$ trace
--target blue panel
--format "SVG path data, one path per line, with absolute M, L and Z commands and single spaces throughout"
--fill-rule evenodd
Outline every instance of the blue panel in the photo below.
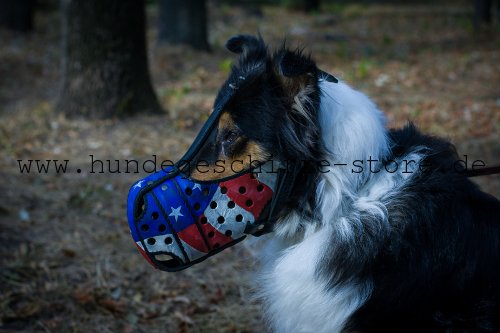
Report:
M 176 181 L 182 194 L 186 199 L 196 217 L 202 215 L 205 210 L 210 203 L 218 187 L 217 183 L 208 184 L 204 184 L 196 183 L 186 178 L 180 176 L 175 178 L 175 182 Z
M 171 235 L 172 231 L 153 197 L 152 193 L 147 193 L 144 198 L 145 198 L 145 207 L 146 209 L 142 217 L 138 222 L 138 227 L 141 238 L 145 239 L 156 236 L 169 233 Z
M 154 188 L 153 193 L 156 195 L 173 226 L 174 230 L 178 232 L 193 224 L 194 221 L 188 208 L 185 203 L 184 196 L 180 196 L 173 179 L 171 179 Z

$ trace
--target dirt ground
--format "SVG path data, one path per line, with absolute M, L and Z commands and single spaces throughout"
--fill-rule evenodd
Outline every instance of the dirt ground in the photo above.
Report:
M 259 303 L 252 299 L 252 279 L 257 264 L 247 246 L 239 245 L 187 270 L 176 273 L 163 273 L 152 268 L 138 253 L 129 234 L 126 218 L 126 197 L 130 184 L 147 174 L 126 174 L 122 163 L 120 173 L 91 174 L 91 159 L 111 160 L 114 171 L 115 160 L 136 159 L 143 162 L 157 155 L 158 160 L 179 158 L 189 145 L 210 111 L 214 97 L 229 70 L 233 55 L 223 49 L 224 41 L 235 33 L 261 33 L 268 42 L 279 45 L 285 36 L 292 47 L 302 46 L 311 51 L 319 66 L 370 95 L 388 115 L 390 127 L 401 126 L 411 119 L 424 131 L 447 137 L 455 143 L 461 155 L 467 155 L 468 163 L 481 158 L 487 166 L 500 163 L 500 32 L 497 28 L 474 31 L 469 19 L 470 8 L 463 6 L 326 6 L 324 12 L 307 16 L 276 7 L 263 7 L 261 12 L 245 8 L 211 4 L 210 9 L 210 41 L 213 53 L 201 53 L 182 47 L 157 47 L 155 43 L 157 14 L 155 6 L 148 7 L 148 30 L 150 69 L 158 97 L 165 110 L 165 115 L 121 120 L 90 121 L 67 119 L 54 111 L 60 73 L 59 60 L 60 33 L 57 12 L 39 12 L 36 17 L 36 31 L 28 36 L 0 30 L 0 332 L 266 332 Z M 18 159 L 68 159 L 68 173 L 20 174 Z M 489 176 L 476 180 L 487 191 L 500 197 L 500 176 Z

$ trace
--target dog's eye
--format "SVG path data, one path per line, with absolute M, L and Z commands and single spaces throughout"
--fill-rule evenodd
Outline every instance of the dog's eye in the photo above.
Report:
M 231 130 L 230 130 L 226 132 L 223 137 L 223 143 L 227 145 L 227 144 L 231 144 L 235 142 L 237 140 L 238 136 L 239 135 L 235 132 Z

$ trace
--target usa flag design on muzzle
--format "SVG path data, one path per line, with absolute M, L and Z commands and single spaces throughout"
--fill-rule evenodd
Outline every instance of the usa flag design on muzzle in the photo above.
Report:
M 247 234 L 259 235 L 264 232 L 271 215 L 273 197 L 279 184 L 278 180 L 283 178 L 283 169 L 273 170 L 272 161 L 259 167 L 226 179 L 213 182 L 198 182 L 187 177 L 180 173 L 173 177 L 168 176 L 172 173 L 176 173 L 174 168 L 163 170 L 141 180 L 134 184 L 129 193 L 128 219 L 132 236 L 138 249 L 153 266 L 162 270 L 175 271 L 186 268 L 244 239 Z
M 272 230 L 272 226 L 277 218 L 277 209 L 288 196 L 300 166 L 296 165 L 292 170 L 285 170 L 279 162 L 271 160 L 263 164 L 254 166 L 228 178 L 206 182 L 191 179 L 185 167 L 185 161 L 194 161 L 216 127 L 223 109 L 238 87 L 237 82 L 244 80 L 243 76 L 233 71 L 232 77 L 224 84 L 216 99 L 213 112 L 182 159 L 172 167 L 161 170 L 137 182 L 131 187 L 128 197 L 128 222 L 134 242 L 145 258 L 156 268 L 167 271 L 179 271 L 197 263 L 244 239 L 248 234 L 259 236 Z

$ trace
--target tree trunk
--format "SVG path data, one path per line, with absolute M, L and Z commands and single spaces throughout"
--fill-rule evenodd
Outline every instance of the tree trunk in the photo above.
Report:
M 0 0 L 0 27 L 4 27 L 10 29 L 24 32 L 28 32 L 33 30 L 34 2 L 34 0 Z
M 159 32 L 158 39 L 159 43 L 180 44 L 188 45 L 196 49 L 207 51 L 209 50 L 209 45 L 207 41 L 207 21 L 206 4 L 205 0 L 159 0 L 160 15 L 159 22 Z
M 69 116 L 83 116 L 93 118 L 119 117 L 147 112 L 160 112 L 161 110 L 151 85 L 147 61 L 145 33 L 145 0 L 61 0 L 63 28 L 63 36 L 62 85 L 58 109 Z
M 307 12 L 319 11 L 320 7 L 320 0 L 285 0 L 285 4 L 288 8 L 296 10 Z
M 475 8 L 474 15 L 474 23 L 476 27 L 478 27 L 482 24 L 490 24 L 492 21 L 492 0 L 475 0 L 474 3 Z

